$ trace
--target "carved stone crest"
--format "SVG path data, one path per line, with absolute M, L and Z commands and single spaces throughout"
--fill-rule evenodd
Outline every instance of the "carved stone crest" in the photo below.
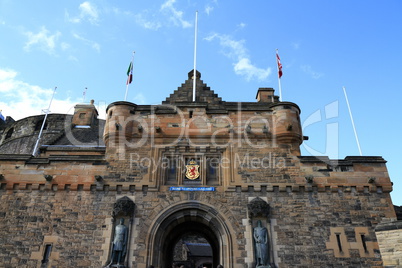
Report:
M 116 218 L 118 215 L 132 217 L 134 213 L 134 211 L 135 205 L 133 201 L 126 196 L 125 196 L 116 201 L 116 202 L 114 205 L 113 211 L 112 214 L 113 218 Z
M 191 180 L 194 180 L 198 178 L 200 174 L 199 171 L 199 164 L 198 166 L 195 160 L 191 160 L 187 166 L 186 164 L 186 177 Z
M 262 199 L 258 197 L 256 197 L 247 205 L 249 213 L 249 218 L 262 217 L 268 217 L 269 215 L 270 209 L 269 204 Z

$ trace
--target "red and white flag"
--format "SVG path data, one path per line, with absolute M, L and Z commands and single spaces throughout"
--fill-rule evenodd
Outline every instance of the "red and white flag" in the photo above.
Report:
M 280 61 L 280 58 L 278 52 L 276 52 L 277 61 L 278 71 L 278 77 L 281 78 L 282 74 L 282 65 Z

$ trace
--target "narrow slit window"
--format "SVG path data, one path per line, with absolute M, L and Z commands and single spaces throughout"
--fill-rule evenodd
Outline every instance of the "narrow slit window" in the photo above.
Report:
M 49 260 L 50 255 L 52 247 L 52 245 L 50 244 L 46 244 L 45 247 L 44 253 L 43 255 L 42 264 L 44 264 L 48 262 Z
M 365 235 L 363 234 L 361 234 L 361 239 L 364 250 L 367 254 L 368 251 L 366 241 Z
M 342 252 L 343 252 L 340 238 L 340 234 L 338 234 L 340 233 L 336 234 L 336 237 L 339 251 Z
M 189 111 L 189 118 L 192 118 L 193 116 L 193 111 Z

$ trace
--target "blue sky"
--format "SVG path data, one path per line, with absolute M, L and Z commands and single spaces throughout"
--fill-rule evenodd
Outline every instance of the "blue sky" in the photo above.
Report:
M 401 149 L 399 142 L 402 131 L 400 105 L 402 97 L 402 52 L 402 2 L 398 0 L 376 1 L 331 1 L 327 0 L 283 1 L 260 0 L 246 1 L 212 0 L 197 1 L 179 0 L 143 1 L 75 1 L 71 0 L 45 1 L 0 0 L 0 108 L 3 114 L 18 119 L 35 114 L 48 107 L 53 88 L 58 88 L 50 111 L 71 114 L 74 104 L 83 102 L 83 91 L 87 88 L 85 102 L 94 99 L 102 117 L 108 103 L 124 99 L 127 68 L 134 50 L 134 73 L 127 100 L 139 104 L 159 104 L 187 79 L 187 74 L 193 67 L 194 27 L 195 11 L 198 10 L 197 68 L 202 74 L 202 80 L 225 101 L 254 101 L 258 87 L 278 87 L 275 54 L 277 47 L 283 64 L 282 91 L 283 100 L 297 103 L 301 108 L 305 135 L 311 138 L 302 145 L 303 155 L 329 155 L 332 159 L 359 154 L 342 87 L 346 87 L 363 155 L 384 156 L 395 188 L 392 197 L 395 204 L 402 205 L 402 170 L 399 166 Z

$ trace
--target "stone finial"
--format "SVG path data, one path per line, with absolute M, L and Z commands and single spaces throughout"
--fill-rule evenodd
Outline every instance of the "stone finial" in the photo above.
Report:
M 194 70 L 191 70 L 188 74 L 188 79 L 193 79 L 194 74 Z M 199 79 L 201 78 L 201 74 L 197 69 L 196 71 L 196 78 Z

